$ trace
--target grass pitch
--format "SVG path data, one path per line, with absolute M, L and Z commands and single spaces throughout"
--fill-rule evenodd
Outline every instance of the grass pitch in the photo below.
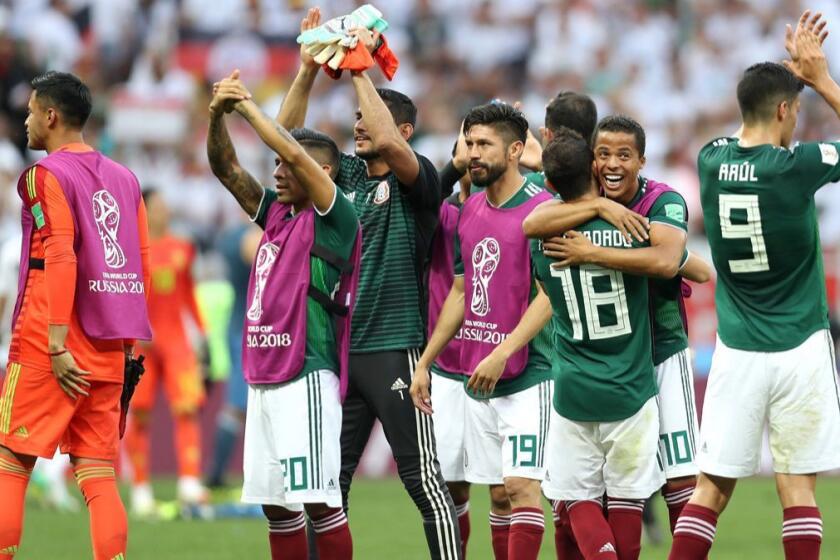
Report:
M 128 557 L 134 560 L 197 560 L 216 559 L 249 560 L 269 557 L 265 522 L 255 519 L 236 519 L 209 521 L 144 521 L 130 518 Z M 350 519 L 354 542 L 354 557 L 361 560 L 376 559 L 420 560 L 428 558 L 419 515 L 398 480 L 357 480 L 352 489 Z M 781 559 L 781 511 L 776 498 L 772 479 L 753 479 L 740 482 L 734 498 L 719 526 L 717 540 L 711 556 L 715 560 L 731 560 L 747 558 Z M 23 540 L 17 560 L 67 559 L 71 560 L 91 558 L 86 512 L 67 514 L 46 510 L 30 502 L 27 507 Z M 840 558 L 840 479 L 824 478 L 818 484 L 818 499 L 821 505 L 826 534 L 822 549 L 822 558 Z M 471 560 L 492 558 L 487 517 L 489 499 L 485 487 L 474 487 L 471 503 L 472 527 L 468 556 Z M 666 559 L 670 541 L 667 528 L 667 514 L 662 499 L 657 498 L 658 518 L 665 541 L 660 547 L 643 544 L 642 559 Z M 541 552 L 541 559 L 554 559 L 553 530 L 549 522 Z M 175 495 L 172 481 L 162 481 L 155 485 L 160 499 L 171 499 Z

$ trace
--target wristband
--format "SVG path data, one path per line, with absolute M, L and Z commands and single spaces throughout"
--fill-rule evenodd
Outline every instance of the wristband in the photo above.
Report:
M 56 357 L 68 352 L 69 351 L 65 348 L 57 352 L 50 352 L 48 353 L 50 357 Z

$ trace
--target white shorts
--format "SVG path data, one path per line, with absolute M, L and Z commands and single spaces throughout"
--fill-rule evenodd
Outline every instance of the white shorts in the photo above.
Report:
M 840 467 L 840 404 L 833 343 L 828 330 L 819 330 L 796 348 L 780 352 L 755 352 L 729 348 L 717 338 L 705 396 L 697 464 L 702 472 L 728 478 L 738 478 L 750 476 L 758 472 L 764 426 L 769 423 L 769 439 L 774 472 L 788 474 L 810 474 Z
M 660 418 L 659 439 L 659 453 L 666 479 L 671 479 L 697 475 L 699 471 L 695 463 L 696 451 L 696 443 L 699 438 L 692 368 L 689 350 L 685 349 L 667 359 L 655 367 L 655 374 L 659 390 L 658 401 Z
M 303 503 L 324 503 L 333 508 L 342 506 L 339 478 L 341 457 L 340 440 L 342 417 L 338 376 L 329 370 L 319 370 L 287 384 L 249 385 L 244 442 L 244 477 L 242 502 L 282 506 L 294 511 L 301 511 Z
M 647 499 L 664 484 L 665 479 L 657 459 L 657 450 L 659 427 L 659 415 L 656 397 L 652 397 L 630 418 L 614 422 L 578 422 L 567 419 L 552 411 L 548 448 L 547 473 L 542 486 L 546 498 L 558 500 L 581 500 L 600 499 L 605 493 L 611 498 Z
M 442 476 L 446 482 L 457 482 L 465 480 L 464 466 L 466 403 L 470 399 L 465 392 L 463 381 L 455 380 L 432 372 L 432 402 L 434 411 L 433 423 L 437 454 Z
M 514 477 L 542 480 L 545 474 L 545 446 L 552 406 L 553 384 L 550 380 L 543 382 L 511 395 L 479 400 L 466 396 L 465 474 L 467 482 L 492 485 L 503 484 L 505 478 Z

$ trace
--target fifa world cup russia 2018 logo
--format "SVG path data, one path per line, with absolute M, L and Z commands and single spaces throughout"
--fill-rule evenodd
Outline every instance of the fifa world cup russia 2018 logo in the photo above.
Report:
M 255 285 L 253 297 L 249 310 L 247 312 L 247 318 L 252 321 L 258 321 L 261 317 L 263 313 L 262 299 L 266 283 L 274 263 L 279 253 L 279 248 L 275 245 L 271 243 L 266 243 L 260 247 L 256 258 L 255 275 Z
M 92 198 L 94 218 L 103 247 L 106 265 L 110 268 L 122 268 L 126 263 L 126 257 L 117 240 L 117 235 L 120 219 L 120 212 L 118 204 L 111 194 L 105 190 L 95 192 Z
M 472 254 L 473 275 L 472 284 L 471 311 L 476 315 L 482 317 L 487 315 L 490 311 L 489 288 L 489 283 L 497 268 L 500 260 L 500 246 L 497 240 L 491 237 L 485 237 L 475 247 Z

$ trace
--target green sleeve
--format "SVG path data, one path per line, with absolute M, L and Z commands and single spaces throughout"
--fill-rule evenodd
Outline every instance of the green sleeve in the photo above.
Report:
M 687 207 L 684 198 L 678 192 L 670 191 L 660 195 L 654 203 L 648 213 L 648 217 L 651 223 L 662 223 L 687 231 L 688 225 L 687 221 L 688 217 Z
M 813 194 L 826 184 L 840 181 L 840 142 L 810 142 L 797 145 L 793 151 L 795 165 L 801 179 L 798 183 L 808 189 L 808 194 Z
M 359 223 L 353 206 L 340 189 L 336 188 L 335 197 L 332 205 L 323 215 L 316 210 L 316 242 L 321 245 L 340 253 L 348 253 L 354 242 Z
M 275 190 L 271 189 L 264 189 L 263 196 L 257 211 L 252 221 L 257 224 L 261 229 L 265 230 L 265 221 L 270 207 L 277 199 L 277 194 Z

